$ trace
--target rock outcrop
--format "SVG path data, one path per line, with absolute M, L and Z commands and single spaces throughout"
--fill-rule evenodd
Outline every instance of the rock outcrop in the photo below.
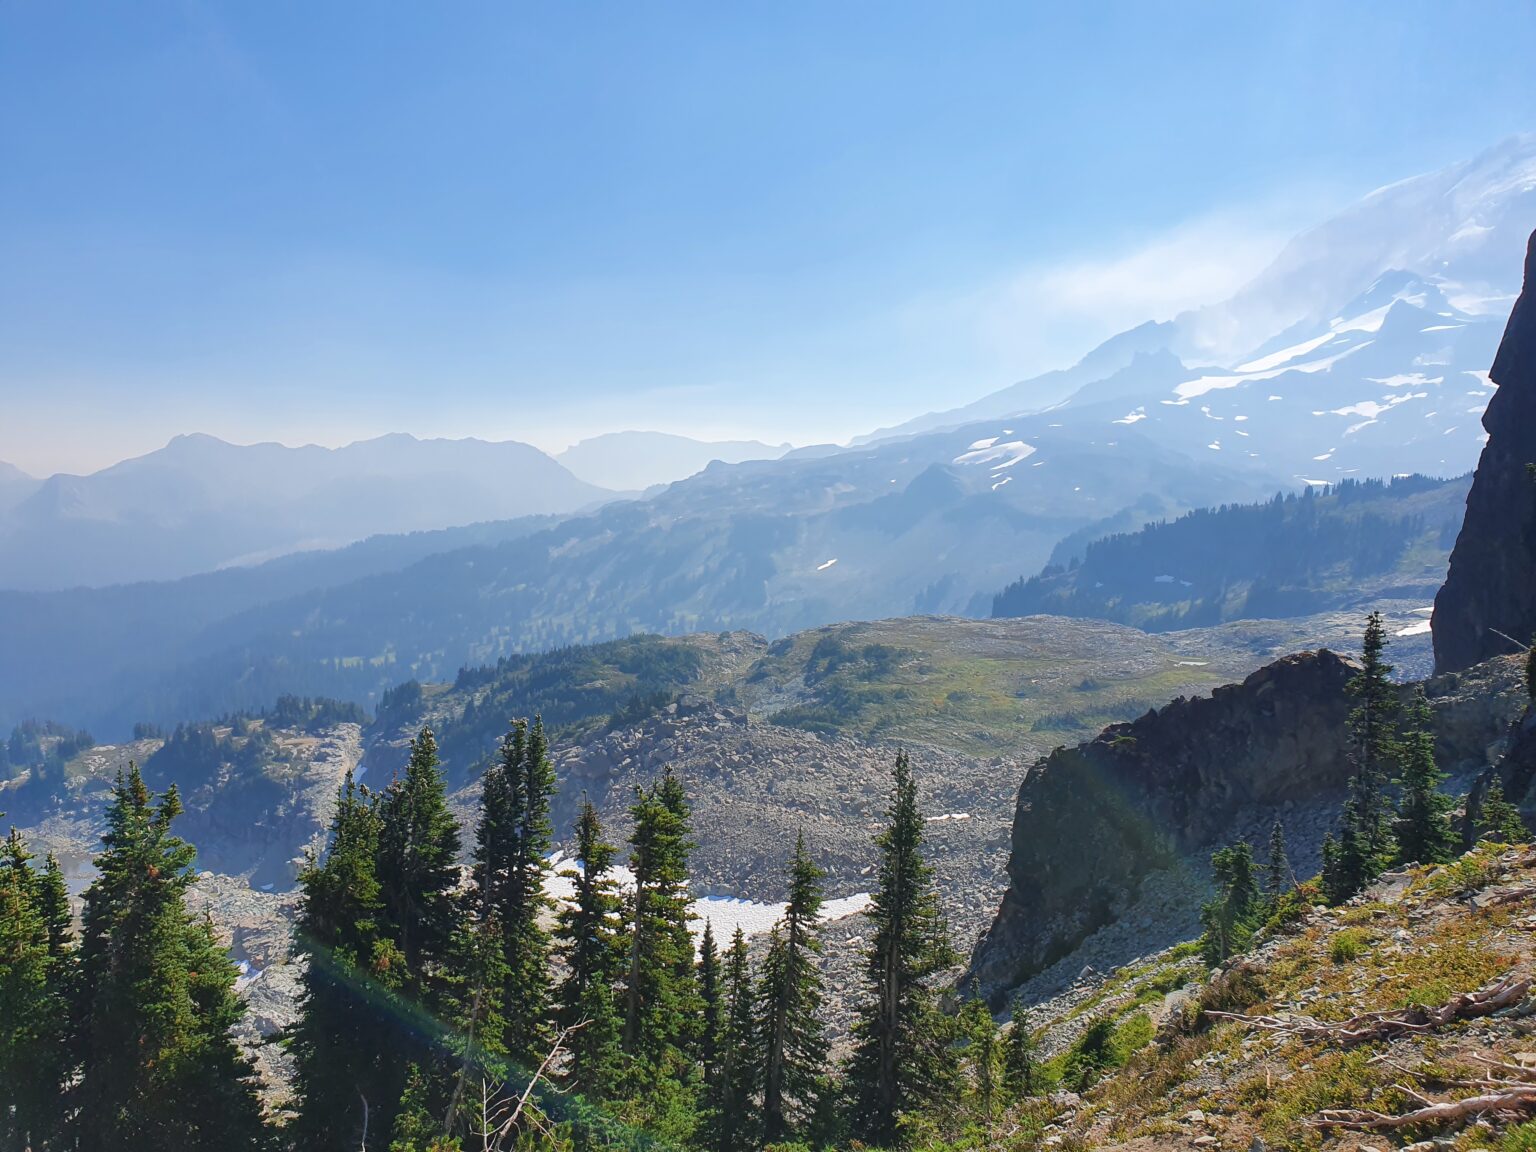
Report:
M 1179 698 L 1131 723 L 1113 725 L 1084 745 L 1056 750 L 1029 770 L 1019 790 L 1012 832 L 1007 890 L 994 922 L 975 948 L 966 977 L 996 1004 L 1007 991 L 1078 949 L 1090 936 L 1129 924 L 1147 936 L 1143 952 L 1167 943 L 1139 906 L 1149 877 L 1172 875 L 1192 882 L 1160 886 L 1155 918 L 1182 932 L 1204 894 L 1203 867 L 1213 847 L 1244 835 L 1259 845 L 1276 815 L 1285 822 L 1294 865 L 1303 875 L 1317 867 L 1318 842 L 1336 814 L 1351 771 L 1346 741 L 1353 664 L 1326 649 L 1283 658 L 1204 698 Z M 1522 704 L 1518 662 L 1504 659 L 1425 683 L 1434 710 L 1439 762 L 1455 773 L 1479 772 L 1497 757 Z
M 1447 579 L 1436 599 L 1432 626 L 1436 666 L 1441 671 L 1461 669 L 1491 657 L 1515 652 L 1536 633 L 1536 483 L 1527 468 L 1536 461 L 1536 237 L 1533 233 L 1526 257 L 1524 289 L 1511 315 L 1489 376 L 1498 387 L 1481 420 L 1488 434 L 1468 500 L 1464 522 L 1452 554 Z

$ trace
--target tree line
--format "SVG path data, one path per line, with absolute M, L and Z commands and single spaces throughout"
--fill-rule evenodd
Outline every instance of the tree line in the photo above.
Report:
M 947 1014 L 939 980 L 955 962 L 923 847 L 923 820 L 908 756 L 896 756 L 887 820 L 874 841 L 878 858 L 851 1055 L 838 1067 L 829 1059 L 820 958 L 824 874 L 799 838 L 785 863 L 788 898 L 782 915 L 754 956 L 740 928 L 724 943 L 707 921 L 697 944 L 690 923 L 691 811 L 683 783 L 669 770 L 633 796 L 626 862 L 633 881 L 619 884 L 619 853 L 589 800 L 574 822 L 569 900 L 550 897 L 554 777 L 542 722 L 512 724 L 486 773 L 470 845 L 451 812 L 433 731 L 421 728 L 402 772 L 376 793 L 346 778 L 325 849 L 302 868 L 295 948 L 306 960 L 298 1019 L 281 1039 L 293 1062 L 292 1098 L 273 1108 L 235 1034 L 244 1012 L 235 969 L 208 916 L 188 909 L 195 850 L 171 830 L 182 806 L 175 786 L 156 796 L 135 766 L 117 778 L 78 937 L 58 862 L 37 862 L 14 829 L 0 859 L 0 1151 L 193 1152 L 367 1151 L 426 1152 L 495 1148 L 748 1150 L 903 1144 L 922 1116 L 953 1117 L 957 1099 L 983 1101 L 986 1113 L 1033 1084 L 1030 1036 L 1005 1044 L 980 1000 Z

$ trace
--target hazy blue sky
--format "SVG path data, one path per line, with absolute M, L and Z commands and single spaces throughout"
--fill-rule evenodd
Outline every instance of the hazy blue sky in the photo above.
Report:
M 551 449 L 595 431 L 632 426 L 803 441 L 838 438 L 971 398 L 1075 357 L 1123 326 L 1223 295 L 1265 262 L 1289 233 L 1375 186 L 1467 156 L 1531 123 L 1536 101 L 1536 4 L 1295 3 L 699 4 L 52 3 L 0 3 L 0 457 L 37 472 L 86 469 L 154 447 L 177 431 L 334 444 L 389 430 L 529 439 Z

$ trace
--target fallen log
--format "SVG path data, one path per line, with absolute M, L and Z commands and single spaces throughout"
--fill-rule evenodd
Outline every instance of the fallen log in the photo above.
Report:
M 1367 1013 L 1339 1023 L 1328 1023 L 1309 1016 L 1275 1016 L 1209 1011 L 1205 1014 L 1212 1018 L 1233 1020 L 1257 1029 L 1287 1036 L 1294 1036 L 1308 1042 L 1337 1044 L 1344 1047 L 1433 1031 L 1453 1022 L 1487 1015 L 1521 1003 L 1530 991 L 1531 982 L 1510 973 L 1499 980 L 1473 992 L 1456 994 L 1440 1007 L 1413 1006 L 1396 1011 Z

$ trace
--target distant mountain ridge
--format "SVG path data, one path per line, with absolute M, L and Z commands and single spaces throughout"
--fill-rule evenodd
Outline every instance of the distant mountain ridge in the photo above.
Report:
M 28 487 L 0 474 L 0 588 L 31 590 L 169 579 L 308 549 L 339 547 L 372 535 L 434 529 L 533 514 L 567 513 L 602 502 L 612 493 L 578 479 L 535 447 L 514 441 L 425 440 L 395 433 L 333 449 L 312 445 L 295 448 L 273 443 L 234 445 L 207 435 L 177 436 L 161 449 L 85 476 L 56 475 L 34 484 L 17 499 L 6 502 L 4 493 Z
M 1139 359 L 1156 373 L 1143 382 L 1123 378 L 1114 388 L 1117 397 L 1139 402 L 1108 418 L 1114 422 L 1163 405 L 1183 407 L 1196 397 L 1233 388 L 1255 394 L 1262 405 L 1284 388 L 1257 388 L 1260 379 L 1306 384 L 1294 372 L 1316 374 L 1305 389 L 1310 407 L 1297 407 L 1286 422 L 1295 424 L 1283 466 L 1293 475 L 1423 471 L 1452 476 L 1470 468 L 1481 445 L 1472 420 L 1448 421 L 1411 433 L 1409 414 L 1476 416 L 1487 399 L 1486 370 L 1520 281 L 1519 253 L 1536 222 L 1536 133 L 1509 138 L 1471 159 L 1379 189 L 1333 218 L 1295 237 L 1266 269 L 1226 301 L 1184 313 L 1168 322 L 1142 324 L 1107 340 L 1072 367 L 1031 378 L 955 409 L 927 414 L 864 438 L 874 440 L 1044 411 L 1069 412 L 1106 397 L 1095 385 L 1130 369 Z M 1372 436 L 1385 442 L 1411 438 L 1410 457 L 1387 467 L 1327 454 L 1344 446 L 1352 421 L 1337 429 L 1325 418 L 1308 429 L 1306 417 L 1357 415 L 1340 409 L 1388 408 L 1408 405 L 1378 425 Z M 1173 422 L 1178 447 L 1202 442 L 1188 427 L 1217 431 L 1195 420 Z M 1407 305 L 1390 318 L 1378 311 L 1384 290 Z M 1170 356 L 1186 367 L 1182 379 L 1171 384 L 1165 378 Z M 1452 436 L 1443 453 L 1429 445 L 1438 434 Z M 1375 345 L 1369 356 L 1343 361 L 1369 343 Z M 1314 458 L 1325 467 L 1308 471 L 1302 467 Z
M 652 431 L 625 431 L 606 433 L 583 440 L 556 454 L 554 459 L 584 481 L 617 491 L 638 491 L 690 477 L 716 460 L 727 463 L 781 458 L 792 447 L 788 444 L 773 446 L 757 441 L 704 441 L 676 434 Z

